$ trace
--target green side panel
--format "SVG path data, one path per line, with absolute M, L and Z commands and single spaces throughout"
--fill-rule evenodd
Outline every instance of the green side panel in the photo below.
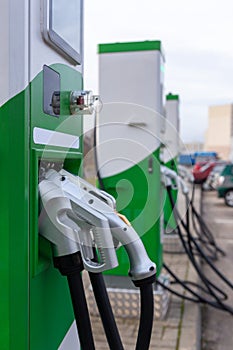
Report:
M 99 44 L 98 47 L 98 53 L 102 54 L 103 53 L 123 52 L 138 51 L 148 51 L 155 50 L 162 51 L 162 48 L 161 41 L 145 41 L 141 42 L 126 42 Z
M 173 212 L 171 204 L 168 196 L 167 191 L 165 191 L 164 200 L 163 199 L 164 207 L 164 222 L 165 232 L 170 233 L 176 228 L 176 223 Z M 172 159 L 164 165 L 166 166 L 166 167 L 177 172 L 177 168 L 178 162 L 177 158 L 173 159 Z M 172 195 L 175 202 L 177 201 L 178 194 L 178 190 L 174 189 L 172 191 Z
M 0 173 L 1 189 L 1 208 L 0 212 L 1 252 L 0 266 L 1 278 L 1 295 L 0 302 L 1 310 L 0 314 L 1 322 L 1 349 L 5 350 L 14 349 L 28 349 L 29 331 L 29 307 L 28 303 L 29 297 L 29 281 L 28 277 L 29 265 L 29 236 L 28 238 L 29 224 L 28 216 L 29 210 L 29 116 L 29 91 L 27 89 L 8 102 L 0 108 L 1 169 Z
M 3 176 L 7 178 L 3 181 L 7 185 L 1 186 L 0 207 L 1 207 L 0 214 L 0 242 L 1 250 L 0 257 L 1 255 L 0 264 L 0 275 L 1 279 L 0 281 L 1 287 L 0 310 L 0 343 L 3 350 L 9 349 L 10 340 L 10 336 L 9 331 L 10 327 L 9 322 L 10 322 L 9 311 L 9 297 L 10 299 L 9 290 L 10 290 L 9 285 L 10 281 L 9 280 L 9 247 L 10 243 L 9 242 L 10 238 L 8 234 L 9 230 L 8 207 L 9 200 L 8 195 L 9 195 L 7 186 L 8 182 L 7 177 L 3 174 L 9 174 L 9 170 L 7 166 L 9 144 L 7 135 L 8 131 L 7 122 L 8 108 L 7 104 L 0 108 L 0 129 L 1 141 L 5 148 L 6 152 L 3 152 L 1 147 L 1 166 L 0 176 L 2 182 L 3 180 Z
M 59 272 L 55 270 L 52 264 L 47 269 L 31 280 L 31 291 L 30 310 L 30 349 L 57 349 L 69 328 L 73 320 L 72 308 L 67 283 L 65 278 L 61 276 Z
M 179 100 L 179 95 L 174 95 L 170 93 L 167 95 L 166 96 L 166 100 Z
M 160 181 L 159 148 L 154 154 L 148 157 L 133 167 L 124 172 L 108 178 L 103 179 L 105 190 L 116 198 L 117 206 L 117 210 L 128 218 L 141 238 L 150 257 L 157 265 L 157 275 L 159 275 L 162 267 L 162 246 L 160 238 Z M 117 250 L 117 255 L 119 263 L 118 267 L 106 273 L 108 274 L 126 276 L 128 275 L 129 267 L 129 262 L 128 257 L 123 246 Z M 148 170 L 148 165 L 151 161 L 151 156 L 153 160 L 153 171 L 151 174 Z M 133 194 L 130 202 L 126 205 L 131 192 Z
M 64 163 L 64 168 L 76 174 L 80 173 L 80 168 L 82 160 L 82 117 L 78 116 L 62 115 L 58 118 L 43 113 L 43 72 L 40 72 L 27 89 L 10 100 L 0 109 L 1 166 L 0 177 L 2 183 L 1 192 L 0 230 L 1 250 L 0 269 L 1 281 L 0 316 L 1 324 L 0 341 L 2 350 L 43 350 L 56 350 L 59 346 L 74 319 L 66 278 L 62 277 L 58 271 L 53 268 L 52 257 L 50 243 L 39 237 L 38 228 L 39 200 L 38 195 L 38 177 L 40 161 Z M 53 146 L 47 147 L 33 143 L 33 127 L 38 127 L 80 136 L 80 149 L 76 150 Z M 64 65 L 57 64 L 52 66 L 60 74 L 62 91 L 81 90 L 83 85 L 82 77 L 80 73 Z

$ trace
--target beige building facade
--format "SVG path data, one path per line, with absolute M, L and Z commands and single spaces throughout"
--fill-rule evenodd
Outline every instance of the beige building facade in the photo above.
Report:
M 221 159 L 228 160 L 232 161 L 233 149 L 233 104 L 226 104 L 228 105 L 211 106 L 209 107 L 208 116 L 208 128 L 206 132 L 204 148 L 205 151 L 216 151 Z

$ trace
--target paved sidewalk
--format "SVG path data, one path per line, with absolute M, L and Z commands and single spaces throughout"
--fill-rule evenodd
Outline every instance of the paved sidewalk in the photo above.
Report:
M 220 257 L 216 264 L 219 269 L 232 283 L 233 279 L 232 267 L 233 261 L 233 208 L 228 207 L 224 204 L 224 200 L 217 198 L 216 192 L 204 192 L 203 201 L 203 212 L 205 220 L 211 229 L 219 246 L 226 252 L 226 257 Z M 225 312 L 209 307 L 204 307 L 202 311 L 203 315 L 202 332 L 203 343 L 202 350 L 233 350 L 233 316 Z M 221 289 L 227 293 L 229 297 L 226 303 L 233 308 L 233 291 L 224 283 L 218 278 L 218 276 L 205 265 L 203 265 L 204 270 L 208 275 L 212 282 L 217 284 Z

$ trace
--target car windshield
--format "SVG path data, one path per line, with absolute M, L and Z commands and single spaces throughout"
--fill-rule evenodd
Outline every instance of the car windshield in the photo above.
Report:
M 216 166 L 215 166 L 213 170 L 212 171 L 212 172 L 217 173 L 223 172 L 222 171 L 225 167 L 225 165 L 218 165 Z

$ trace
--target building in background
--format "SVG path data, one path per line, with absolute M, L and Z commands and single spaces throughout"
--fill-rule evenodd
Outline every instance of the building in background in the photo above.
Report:
M 228 105 L 211 106 L 209 107 L 208 120 L 208 127 L 205 138 L 204 151 L 216 151 L 221 159 L 229 160 L 233 161 L 233 104 L 226 104 Z
M 203 151 L 204 145 L 202 142 L 194 141 L 193 142 L 185 143 L 180 142 L 180 153 L 187 154 L 193 153 L 195 152 L 199 152 Z

